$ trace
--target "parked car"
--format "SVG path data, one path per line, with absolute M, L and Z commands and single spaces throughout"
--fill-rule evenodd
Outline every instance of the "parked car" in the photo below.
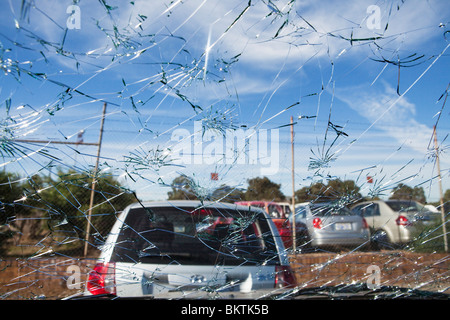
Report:
M 292 214 L 291 204 L 287 202 L 276 202 L 277 204 L 281 206 L 283 211 L 286 216 L 290 216 L 291 212 Z
M 311 247 L 315 248 L 332 247 L 364 247 L 369 244 L 370 236 L 368 225 L 364 218 L 351 212 L 348 208 L 330 202 L 324 203 L 318 203 L 306 202 L 295 205 L 295 215 L 296 223 L 304 223 L 307 228 L 310 240 Z M 292 214 L 290 219 L 293 219 Z
M 283 207 L 275 202 L 265 201 L 240 201 L 235 203 L 239 205 L 261 208 L 271 217 L 276 226 L 283 241 L 285 247 L 288 248 L 292 247 L 292 235 L 291 228 L 288 217 L 290 217 L 284 213 Z
M 297 253 L 307 252 L 310 248 L 310 239 L 308 231 L 306 226 L 304 223 L 298 222 L 295 225 L 296 234 L 295 232 L 295 241 L 296 245 L 295 249 Z M 282 209 L 284 213 L 285 217 L 290 217 L 292 213 L 291 204 L 287 202 L 276 202 Z M 293 247 L 293 241 L 294 239 L 292 231 L 294 225 L 291 220 L 289 220 L 291 231 L 292 240 L 291 244 Z
M 378 200 L 372 200 L 359 203 L 351 207 L 352 212 L 365 218 L 372 232 L 372 246 L 377 249 L 385 249 L 394 248 L 408 243 L 414 239 L 414 236 L 419 234 L 426 226 L 431 224 L 436 214 L 432 212 L 424 206 L 416 201 L 404 200 L 390 200 L 386 201 Z
M 118 297 L 150 297 L 154 298 L 195 297 L 205 297 L 211 294 L 256 294 L 260 291 L 282 289 L 295 286 L 295 278 L 289 265 L 283 244 L 272 221 L 263 210 L 251 207 L 220 203 L 202 203 L 198 201 L 172 201 L 168 202 L 139 203 L 128 206 L 118 218 L 104 245 L 100 258 L 88 277 L 85 295 L 112 295 Z

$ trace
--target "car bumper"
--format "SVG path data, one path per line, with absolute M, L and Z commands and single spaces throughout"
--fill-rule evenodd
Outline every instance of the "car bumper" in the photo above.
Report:
M 392 240 L 393 243 L 401 244 L 405 244 L 408 243 L 413 240 L 414 236 L 412 235 L 418 232 L 415 227 L 409 226 L 400 226 L 397 231 L 397 233 L 393 235 Z
M 357 246 L 362 245 L 369 242 L 370 238 L 370 232 L 365 232 L 363 233 L 353 234 L 349 235 L 341 236 L 322 234 L 316 234 L 312 239 L 311 244 L 318 247 L 323 246 Z

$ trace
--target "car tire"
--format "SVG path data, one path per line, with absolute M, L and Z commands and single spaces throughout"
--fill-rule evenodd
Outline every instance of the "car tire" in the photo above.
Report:
M 378 251 L 381 250 L 393 249 L 393 245 L 388 235 L 385 230 L 380 229 L 380 230 L 375 231 L 371 237 L 371 248 Z

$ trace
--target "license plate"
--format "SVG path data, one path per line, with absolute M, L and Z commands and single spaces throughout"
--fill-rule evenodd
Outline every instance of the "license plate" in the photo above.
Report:
M 204 286 L 213 282 L 214 285 L 224 285 L 226 281 L 225 277 L 220 277 L 216 275 L 208 275 L 198 274 L 186 275 L 168 274 L 168 280 L 169 284 L 179 286 L 187 286 L 185 285 L 194 286 Z
M 352 226 L 351 223 L 336 223 L 335 226 L 335 230 L 339 231 L 348 230 L 352 230 Z

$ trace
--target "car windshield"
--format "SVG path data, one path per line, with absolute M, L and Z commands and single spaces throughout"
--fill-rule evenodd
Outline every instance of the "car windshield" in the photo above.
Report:
M 205 209 L 166 207 L 150 207 L 132 208 L 128 214 L 118 237 L 112 260 L 116 262 L 171 263 L 175 262 L 180 264 L 197 265 L 271 265 L 280 263 L 273 236 L 263 214 L 252 211 L 239 211 L 209 208 Z
M 283 205 L 283 210 L 286 215 L 288 215 L 292 213 L 291 209 L 289 205 Z
M 298 290 L 361 283 L 375 288 L 394 287 L 450 293 L 449 241 L 450 233 L 450 0 L 2 0 L 0 14 L 0 299 L 55 299 L 85 293 L 85 276 L 110 249 L 109 233 L 129 206 L 134 206 L 119 237 L 120 244 L 114 254 L 115 261 L 144 262 L 215 264 L 258 264 L 275 262 L 275 250 L 263 218 L 247 224 L 232 209 L 223 218 L 217 211 L 202 216 L 160 207 L 152 209 L 152 218 L 138 204 L 152 206 L 178 201 L 192 201 L 214 205 L 252 203 L 269 213 L 285 248 L 281 250 L 298 280 Z M 391 218 L 384 202 L 392 200 L 409 202 L 390 206 L 406 213 L 420 202 L 436 214 L 408 213 Z M 338 229 L 335 245 L 316 238 Z M 311 229 L 310 210 L 297 210 L 295 206 L 312 204 L 316 223 Z M 230 234 L 217 238 L 212 226 L 223 227 Z M 354 230 L 364 228 L 362 243 Z M 278 208 L 289 203 L 292 212 Z M 346 208 L 361 215 L 352 218 Z

